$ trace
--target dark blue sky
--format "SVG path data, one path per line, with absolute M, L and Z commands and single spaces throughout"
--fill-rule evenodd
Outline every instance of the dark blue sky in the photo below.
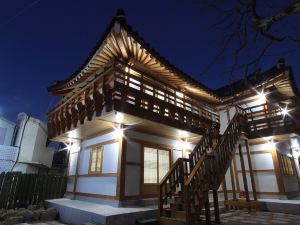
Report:
M 209 11 L 203 10 L 197 1 L 136 1 L 62 0 L 14 0 L 0 2 L 0 10 L 0 114 L 14 121 L 18 113 L 23 111 L 34 117 L 45 120 L 47 110 L 58 100 L 47 92 L 47 87 L 53 84 L 53 80 L 61 80 L 66 78 L 71 74 L 81 65 L 100 38 L 106 27 L 115 14 L 117 8 L 121 7 L 125 10 L 127 21 L 148 43 L 164 56 L 184 71 L 211 88 L 216 88 L 228 83 L 229 77 L 225 72 L 228 68 L 228 62 L 218 63 L 205 75 L 200 75 L 217 51 L 217 41 L 221 31 L 211 29 L 212 22 L 216 15 Z M 300 70 L 299 65 L 299 53 L 284 56 L 288 64 L 293 66 L 297 82 L 300 83 L 298 74 Z M 266 69 L 274 65 L 282 55 L 278 54 L 263 60 L 260 67 Z M 278 47 L 284 49 L 285 45 Z

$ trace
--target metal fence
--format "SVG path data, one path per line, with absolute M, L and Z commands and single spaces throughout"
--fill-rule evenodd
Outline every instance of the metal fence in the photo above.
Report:
M 4 172 L 0 174 L 0 208 L 5 208 L 5 209 L 21 207 L 26 207 L 29 205 L 37 204 L 44 200 L 58 198 L 62 198 L 66 190 L 66 177 L 59 175 L 35 174 L 23 174 L 19 172 L 10 172 L 4 173 Z

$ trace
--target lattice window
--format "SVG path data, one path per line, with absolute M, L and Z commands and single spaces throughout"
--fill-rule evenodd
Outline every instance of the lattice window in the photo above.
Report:
M 90 155 L 90 159 L 89 172 L 92 173 L 99 173 L 101 172 L 102 162 L 103 150 L 103 146 L 99 145 L 92 148 Z
M 295 171 L 294 168 L 292 159 L 293 160 L 294 160 L 293 157 L 289 157 L 285 155 L 281 154 L 279 154 L 280 164 L 281 164 L 282 172 L 285 175 L 295 175 Z
M 159 183 L 160 181 L 165 175 L 168 171 L 170 166 L 170 151 L 168 150 L 154 148 L 148 147 L 144 147 L 144 183 L 153 183 L 151 184 Z

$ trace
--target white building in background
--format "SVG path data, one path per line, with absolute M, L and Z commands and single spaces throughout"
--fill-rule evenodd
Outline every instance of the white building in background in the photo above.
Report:
M 0 172 L 15 171 L 20 171 L 24 173 L 36 173 L 42 170 L 46 170 L 50 168 L 52 164 L 54 150 L 46 146 L 47 138 L 47 128 L 44 123 L 37 119 L 33 118 L 29 116 L 24 113 L 20 113 L 17 118 L 16 125 L 10 121 L 5 120 L 1 118 L 0 123 L 0 141 L 2 141 L 0 144 Z M 9 128 L 8 124 L 12 125 Z M 6 121 L 6 123 L 2 122 Z M 5 140 L 5 142 L 1 140 Z

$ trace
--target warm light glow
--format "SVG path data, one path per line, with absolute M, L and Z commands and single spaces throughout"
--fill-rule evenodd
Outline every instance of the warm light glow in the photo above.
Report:
M 117 124 L 118 123 L 122 123 L 123 122 L 124 118 L 123 114 L 122 114 L 118 112 L 116 112 L 115 116 Z
M 184 150 L 189 148 L 189 144 L 186 139 L 185 141 L 181 140 L 179 140 L 181 141 L 178 141 L 176 145 L 175 144 L 176 149 L 180 150 Z
M 68 151 L 71 151 L 73 143 L 71 142 L 72 143 L 68 143 L 67 142 L 66 147 Z
M 258 98 L 260 103 L 265 103 L 266 101 L 266 96 L 263 91 L 258 93 Z
M 124 130 L 125 129 L 121 128 L 121 126 L 113 128 L 115 129 L 116 138 L 122 138 L 124 134 Z
M 283 109 L 282 110 L 282 115 L 284 116 L 288 115 L 288 111 L 289 112 L 287 108 L 287 106 Z
M 179 134 L 180 138 L 187 138 L 188 136 L 188 132 L 186 131 L 179 130 Z

